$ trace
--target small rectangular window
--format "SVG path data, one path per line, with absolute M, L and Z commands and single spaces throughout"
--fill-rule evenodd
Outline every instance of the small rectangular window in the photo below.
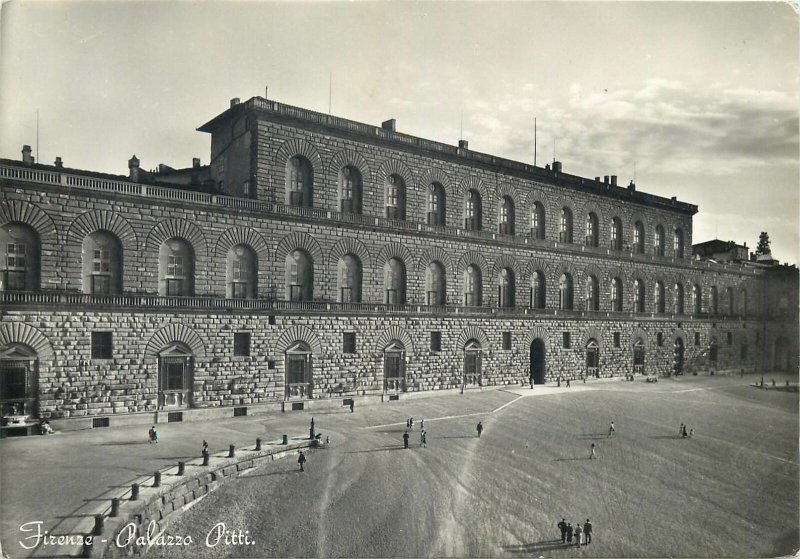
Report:
M 274 370 L 275 368 L 275 361 L 273 360 L 268 360 L 267 364 L 267 368 L 270 370 Z
M 511 350 L 512 340 L 511 336 L 511 332 L 503 332 L 502 335 L 502 349 L 505 350 Z
M 658 331 L 656 339 L 657 341 L 657 346 L 662 347 L 663 345 L 663 333 Z
M 91 359 L 112 359 L 112 332 L 91 332 Z
M 571 346 L 570 332 L 566 331 L 567 332 L 563 332 L 563 348 L 568 350 Z
M 613 336 L 613 340 L 614 346 L 615 348 L 619 348 L 621 345 L 620 337 L 620 333 L 619 332 L 615 332 Z
M 432 331 L 431 333 L 430 350 L 437 352 L 441 351 L 441 331 Z
M 727 332 L 727 343 L 728 345 L 732 345 L 733 343 L 733 337 L 731 332 Z
M 246 332 L 238 332 L 234 334 L 234 356 L 250 356 L 250 341 L 251 343 L 250 333 Z
M 276 320 L 275 315 L 269 315 L 268 318 L 268 324 L 270 325 L 274 325 L 276 324 Z
M 742 344 L 741 346 L 740 353 L 740 358 L 743 360 L 747 359 L 748 353 L 748 348 L 746 344 Z
M 700 344 L 700 334 L 699 332 L 695 332 L 694 335 L 694 344 L 695 346 L 699 346 Z
M 356 333 L 352 332 L 343 333 L 343 353 L 353 354 L 356 353 Z

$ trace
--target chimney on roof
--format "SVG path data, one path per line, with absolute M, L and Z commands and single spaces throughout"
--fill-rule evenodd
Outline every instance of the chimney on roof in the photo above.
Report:
M 394 132 L 396 131 L 396 119 L 391 118 L 383 122 L 382 121 L 381 127 L 386 130 L 388 130 Z
M 22 151 L 22 161 L 26 166 L 30 166 L 34 164 L 34 158 L 31 153 L 31 147 L 28 145 L 24 145 Z
M 61 169 L 63 169 L 63 165 L 62 158 L 59 156 L 57 156 L 54 163 L 55 167 L 60 170 Z
M 553 172 L 557 174 L 561 172 L 562 168 L 562 163 L 559 161 L 554 161 L 553 164 Z
M 193 158 L 192 161 L 192 168 L 196 169 L 200 167 L 201 166 L 201 162 L 200 158 Z
M 633 180 L 631 180 L 628 186 L 629 193 L 630 192 L 635 192 L 636 188 L 635 184 Z
M 240 98 L 232 98 L 230 101 L 230 107 L 233 107 L 239 104 L 240 102 Z
M 600 177 L 598 176 L 596 176 L 594 180 L 597 182 L 600 182 Z
M 468 146 L 468 140 L 461 139 L 460 141 L 459 139 L 458 145 L 459 149 L 463 149 L 465 150 L 469 149 Z
M 128 162 L 129 170 L 129 179 L 133 182 L 139 182 L 139 166 L 140 160 L 134 155 Z
M 613 186 L 617 186 L 617 176 L 615 175 L 611 175 L 611 185 Z
M 607 187 L 609 184 L 609 178 L 611 178 L 607 175 L 605 175 L 604 178 L 604 183 Z

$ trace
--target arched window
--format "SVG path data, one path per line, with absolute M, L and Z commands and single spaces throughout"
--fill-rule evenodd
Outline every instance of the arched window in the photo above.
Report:
M 393 305 L 402 305 L 406 304 L 406 270 L 404 262 L 400 259 L 395 257 L 389 260 L 384 266 L 385 303 Z
M 748 297 L 746 289 L 741 289 L 741 302 L 740 309 L 741 315 L 746 316 L 748 315 Z
M 633 292 L 633 311 L 639 313 L 645 312 L 645 286 L 643 281 L 639 279 L 634 280 Z
M 406 353 L 404 345 L 399 340 L 392 340 L 384 350 L 384 390 L 388 392 L 402 392 L 406 390 L 405 379 L 405 363 Z
M 475 265 L 469 265 L 464 272 L 464 305 L 469 307 L 482 305 L 482 277 L 481 270 Z
M 304 342 L 300 341 L 296 341 L 285 351 L 285 396 L 287 400 L 296 399 L 308 399 L 312 397 L 313 383 L 313 373 L 312 354 L 308 345 Z
M 587 216 L 586 227 L 586 237 L 585 242 L 586 246 L 595 247 L 599 246 L 599 221 L 598 217 L 594 212 L 590 212 Z
M 425 272 L 425 279 L 427 302 L 428 305 L 446 305 L 446 273 L 444 267 L 440 262 L 435 261 L 430 263 Z
M 437 182 L 433 182 L 428 186 L 427 205 L 427 221 L 428 225 L 437 226 L 442 226 L 446 225 L 446 200 L 443 186 Z
M 613 250 L 622 250 L 623 246 L 623 229 L 622 220 L 615 216 L 612 220 L 611 229 L 610 248 Z
M 543 204 L 539 202 L 535 202 L 532 209 L 531 216 L 531 235 L 533 239 L 542 240 L 545 238 L 545 210 Z
M 585 349 L 586 355 L 586 372 L 587 376 L 593 376 L 599 378 L 600 348 L 598 342 L 593 338 L 588 341 Z
M 25 345 L 15 343 L 3 347 L 0 351 L 0 412 L 4 426 L 13 417 L 15 422 L 22 418 L 36 416 L 38 412 L 38 355 L 34 350 Z
M 674 254 L 676 258 L 684 258 L 684 238 L 682 230 L 680 228 L 676 228 L 674 234 Z
M 5 291 L 37 291 L 40 287 L 40 244 L 38 232 L 23 223 L 10 223 L 4 225 L 0 230 L 0 250 L 2 250 L 2 283 L 0 290 Z
M 286 269 L 285 281 L 286 289 L 286 298 L 291 301 L 309 301 L 313 299 L 314 265 L 312 258 L 305 250 L 297 249 L 287 254 L 285 263 Z
M 362 179 L 359 170 L 353 166 L 349 165 L 342 168 L 339 173 L 339 187 L 342 212 L 360 214 L 362 211 L 361 207 L 362 199 Z
M 702 313 L 702 290 L 698 284 L 694 284 L 692 287 L 692 296 L 693 314 L 698 315 Z
M 559 238 L 561 242 L 568 243 L 573 243 L 573 218 L 571 210 L 567 207 L 563 207 L 561 211 L 560 232 Z
M 573 310 L 573 280 L 571 274 L 565 273 L 560 276 L 559 283 L 559 308 L 562 310 Z
M 313 207 L 313 181 L 314 183 L 313 169 L 309 161 L 303 156 L 296 155 L 292 157 L 287 161 L 286 168 L 286 203 L 294 206 L 309 207 Z
M 84 238 L 82 246 L 82 260 L 83 292 L 88 294 L 101 295 L 119 295 L 122 291 L 122 265 L 123 257 L 121 244 L 116 236 L 107 231 L 96 231 Z
M 593 275 L 588 275 L 586 279 L 586 310 L 593 311 L 599 311 L 599 286 L 598 279 Z
M 654 302 L 655 312 L 661 314 L 665 313 L 665 297 L 664 284 L 660 281 L 656 281 L 654 289 Z
M 482 348 L 480 342 L 474 339 L 470 339 L 465 345 L 464 350 L 464 372 L 462 380 L 462 388 L 469 386 L 479 386 L 483 383 L 481 382 L 482 362 Z
M 634 232 L 633 247 L 635 253 L 643 254 L 645 251 L 645 233 L 644 226 L 642 222 L 637 220 L 634 225 Z
M 389 219 L 404 220 L 406 215 L 406 188 L 404 180 L 398 174 L 391 174 L 386 178 L 385 193 L 386 217 Z
M 621 279 L 614 277 L 611 282 L 610 292 L 611 310 L 614 312 L 618 312 L 622 311 L 623 289 Z
M 498 307 L 513 307 L 515 304 L 515 278 L 513 270 L 509 268 L 504 268 L 499 272 L 498 283 Z
M 159 253 L 159 295 L 164 296 L 189 297 L 194 295 L 194 252 L 192 247 L 186 240 L 178 238 L 171 238 L 161 245 Z
M 735 295 L 733 287 L 729 286 L 726 290 L 727 298 L 728 311 L 730 315 L 736 315 L 736 302 Z
M 175 342 L 162 349 L 159 353 L 159 384 L 158 405 L 159 409 L 176 409 L 192 407 L 193 372 L 194 356 L 190 348 L 182 343 Z
M 709 293 L 709 313 L 713 315 L 718 314 L 718 294 L 716 286 L 711 286 Z
M 339 302 L 346 303 L 357 303 L 362 301 L 362 265 L 360 259 L 353 254 L 348 253 L 340 258 L 338 264 L 337 269 L 339 292 Z
M 684 289 L 682 284 L 676 282 L 674 289 L 674 299 L 675 313 L 680 315 L 684 314 Z
M 515 233 L 515 208 L 512 199 L 508 196 L 504 196 L 501 201 L 499 213 L 499 234 L 514 235 Z
M 258 261 L 255 252 L 248 246 L 243 244 L 239 244 L 228 250 L 226 262 L 226 282 L 227 286 L 226 297 L 230 298 L 247 299 L 257 298 L 257 281 Z
M 540 309 L 544 309 L 546 306 L 546 291 L 545 276 L 542 271 L 537 270 L 532 274 L 531 281 L 531 308 Z
M 482 229 L 482 205 L 480 193 L 476 189 L 471 189 L 465 194 L 464 211 L 464 229 L 477 231 Z
M 664 256 L 665 252 L 664 227 L 658 224 L 655 229 L 654 236 L 654 252 L 656 256 Z

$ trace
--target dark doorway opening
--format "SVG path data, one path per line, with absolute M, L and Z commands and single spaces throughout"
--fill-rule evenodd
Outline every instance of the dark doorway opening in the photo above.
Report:
M 533 384 L 545 384 L 545 347 L 542 339 L 537 338 L 531 343 L 530 350 L 530 378 Z

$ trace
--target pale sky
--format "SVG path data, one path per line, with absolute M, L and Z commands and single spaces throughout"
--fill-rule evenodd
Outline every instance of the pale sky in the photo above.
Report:
M 36 113 L 39 109 L 39 161 L 50 164 L 60 155 L 66 166 L 126 175 L 128 159 L 135 153 L 147 170 L 162 162 L 175 167 L 189 167 L 193 156 L 209 162 L 210 136 L 194 130 L 227 108 L 232 97 L 263 96 L 266 85 L 271 99 L 327 113 L 330 72 L 333 76 L 332 113 L 375 125 L 394 117 L 399 131 L 452 144 L 459 139 L 462 111 L 464 136 L 472 149 L 533 164 L 533 121 L 538 120 L 538 165 L 553 161 L 553 142 L 565 172 L 591 177 L 616 174 L 624 185 L 635 175 L 638 190 L 697 204 L 700 210 L 694 219 L 694 243 L 716 238 L 755 246 L 760 231 L 769 231 L 775 258 L 797 263 L 800 177 L 798 130 L 800 87 L 798 15 L 788 3 L 666 2 L 367 3 L 23 2 L 12 0 L 2 4 L 0 35 L 0 156 L 19 160 L 23 143 L 36 147 Z

